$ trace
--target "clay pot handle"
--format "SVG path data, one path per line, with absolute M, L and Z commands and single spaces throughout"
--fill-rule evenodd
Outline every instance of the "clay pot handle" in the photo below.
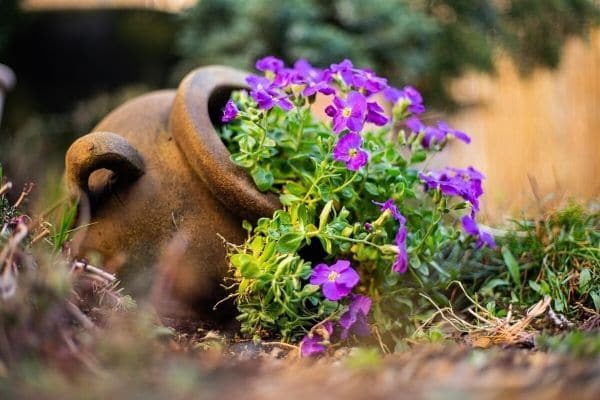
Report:
M 123 137 L 110 132 L 93 132 L 78 139 L 71 145 L 66 154 L 66 176 L 71 193 L 79 193 L 79 189 L 89 195 L 88 181 L 91 173 L 99 169 L 107 169 L 113 171 L 122 181 L 132 181 L 144 174 L 145 169 L 143 159 L 135 148 Z
M 217 66 L 209 66 L 194 70 L 186 76 L 179 86 L 173 105 L 170 117 L 171 132 L 191 167 L 195 172 L 207 185 L 215 197 L 231 211 L 244 218 L 252 220 L 265 216 L 271 216 L 280 206 L 277 196 L 271 193 L 263 193 L 259 192 L 249 175 L 230 160 L 230 153 L 222 142 L 214 126 L 220 123 L 222 109 L 233 90 L 248 88 L 244 78 L 249 74 L 229 67 Z

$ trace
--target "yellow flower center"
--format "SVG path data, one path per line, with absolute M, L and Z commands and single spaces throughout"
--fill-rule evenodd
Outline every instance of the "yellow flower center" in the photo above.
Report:
M 348 152 L 349 157 L 351 158 L 355 158 L 357 156 L 358 152 L 356 148 L 351 148 Z
M 334 282 L 337 278 L 339 275 L 339 273 L 335 271 L 331 271 L 328 276 L 328 280 L 332 282 Z
M 351 115 L 352 109 L 349 107 L 345 107 L 342 111 L 342 115 L 347 118 Z
M 268 70 L 265 72 L 265 76 L 271 81 L 275 81 L 274 80 L 276 76 L 274 72 L 270 70 Z

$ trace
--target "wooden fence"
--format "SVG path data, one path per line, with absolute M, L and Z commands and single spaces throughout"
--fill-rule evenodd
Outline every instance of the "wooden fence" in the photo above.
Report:
M 499 58 L 496 76 L 472 74 L 452 83 L 452 92 L 461 100 L 480 103 L 480 105 L 466 109 L 450 117 L 452 124 L 471 134 L 473 141 L 469 147 L 454 142 L 446 154 L 436 160 L 436 165 L 477 166 L 486 174 L 486 194 L 483 203 L 484 215 L 494 222 L 523 210 L 533 212 L 538 202 L 532 186 L 537 187 L 537 196 L 541 198 L 560 197 L 566 199 L 571 197 L 579 200 L 600 199 L 600 30 L 595 30 L 587 40 L 573 39 L 566 44 L 560 68 L 554 71 L 539 68 L 527 77 L 520 76 L 513 64 L 506 58 Z

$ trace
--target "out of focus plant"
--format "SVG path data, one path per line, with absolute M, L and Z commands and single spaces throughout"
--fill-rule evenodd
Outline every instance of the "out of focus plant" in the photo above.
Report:
M 199 64 L 217 63 L 250 68 L 254 60 L 267 54 L 274 54 L 288 62 L 301 58 L 310 59 L 315 65 L 325 66 L 344 58 L 350 58 L 359 66 L 367 66 L 392 79 L 392 83 L 411 82 L 423 90 L 426 97 L 438 102 L 447 98 L 443 82 L 470 69 L 492 72 L 494 51 L 499 48 L 508 52 L 525 71 L 539 64 L 554 67 L 559 63 L 562 44 L 569 35 L 585 36 L 591 26 L 598 23 L 600 14 L 595 0 L 512 0 L 504 1 L 434 0 L 422 1 L 400 0 L 334 0 L 325 2 L 313 0 L 295 0 L 280 2 L 265 0 L 202 0 L 184 16 L 184 26 L 179 39 L 180 53 L 186 62 L 183 71 Z
M 582 321 L 588 316 L 600 313 L 600 212 L 587 210 L 580 205 L 571 204 L 563 208 L 547 212 L 538 219 L 524 218 L 512 221 L 509 232 L 499 243 L 501 247 L 502 262 L 496 261 L 496 271 L 488 270 L 487 277 L 478 290 L 479 300 L 492 312 L 506 312 L 510 303 L 523 309 L 530 306 L 545 296 L 551 296 L 553 310 L 562 314 L 573 321 Z

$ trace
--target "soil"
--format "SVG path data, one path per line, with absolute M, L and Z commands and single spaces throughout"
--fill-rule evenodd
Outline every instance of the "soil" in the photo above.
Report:
M 299 359 L 293 351 L 288 353 L 276 347 L 262 353 L 237 349 L 234 357 L 228 361 L 216 361 L 212 374 L 212 386 L 207 398 L 222 399 L 226 398 L 263 399 L 305 399 L 326 397 L 332 399 L 394 399 L 399 398 L 422 399 L 598 399 L 600 394 L 600 358 L 580 360 L 568 356 L 521 349 L 497 349 L 479 350 L 457 345 L 422 345 L 404 352 L 386 356 L 379 362 L 363 365 L 352 362 L 352 350 L 340 350 L 336 355 L 315 360 Z

